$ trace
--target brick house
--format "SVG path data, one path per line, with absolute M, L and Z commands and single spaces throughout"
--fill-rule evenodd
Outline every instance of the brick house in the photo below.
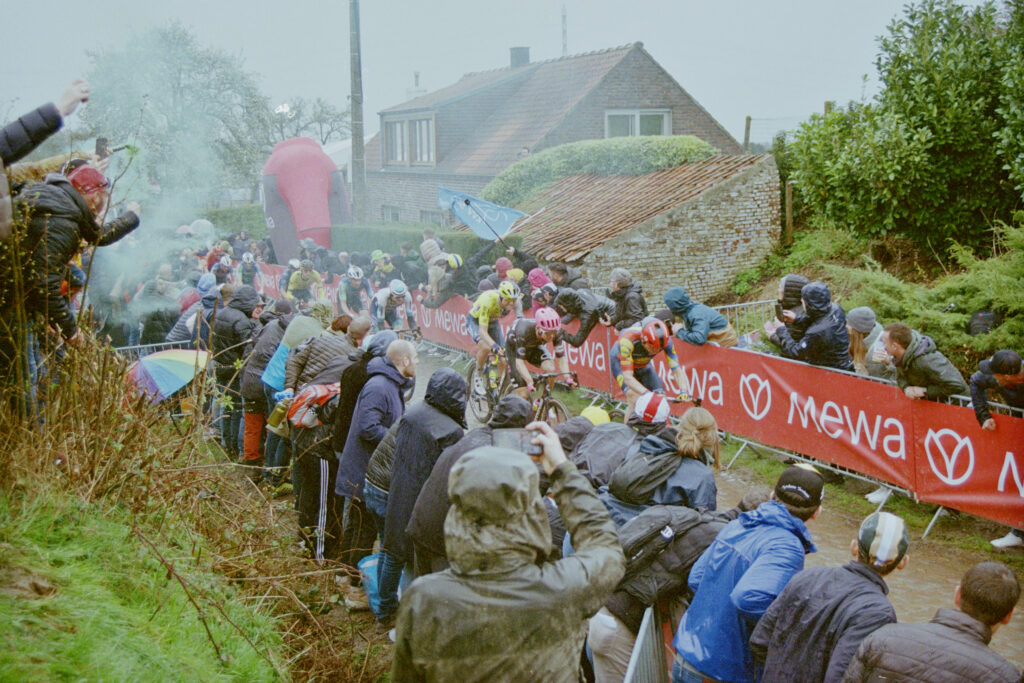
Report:
M 442 223 L 447 218 L 435 205 L 438 185 L 477 195 L 495 175 L 527 154 L 569 142 L 625 135 L 695 135 L 727 154 L 737 154 L 742 150 L 734 138 L 675 81 L 637 42 L 626 46 L 534 63 L 529 62 L 528 48 L 512 48 L 510 67 L 466 75 L 454 84 L 380 112 L 380 132 L 366 144 L 367 219 L 373 220 Z
M 642 284 L 648 303 L 659 309 L 663 292 L 674 285 L 684 285 L 698 301 L 726 289 L 740 271 L 757 265 L 774 247 L 780 235 L 779 175 L 773 156 L 767 155 L 720 155 L 701 161 L 636 176 L 605 176 L 579 175 L 562 178 L 517 207 L 533 216 L 512 231 L 523 237 L 523 249 L 545 260 L 576 263 L 594 286 L 607 285 L 611 268 L 624 267 Z

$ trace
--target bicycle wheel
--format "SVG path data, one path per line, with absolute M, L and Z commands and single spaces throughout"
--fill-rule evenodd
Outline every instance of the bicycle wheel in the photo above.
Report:
M 546 422 L 551 426 L 563 423 L 569 419 L 570 415 L 568 410 L 564 404 L 557 399 L 549 398 L 542 404 L 537 419 Z
M 486 374 L 481 378 L 480 387 L 475 387 L 477 376 L 477 368 L 475 362 L 471 364 L 467 377 L 467 402 L 473 417 L 481 423 L 486 423 L 490 418 L 493 411 L 493 407 L 486 385 Z

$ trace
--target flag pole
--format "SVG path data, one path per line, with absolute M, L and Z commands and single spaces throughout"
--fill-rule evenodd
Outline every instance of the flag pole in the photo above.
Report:
M 472 205 L 472 204 L 468 198 L 462 200 L 466 206 L 468 206 L 488 228 L 499 242 L 508 250 L 509 247 L 486 220 L 476 207 Z

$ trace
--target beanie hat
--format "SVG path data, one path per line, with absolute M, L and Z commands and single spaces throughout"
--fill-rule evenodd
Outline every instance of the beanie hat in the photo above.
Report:
M 75 189 L 82 195 L 90 194 L 99 190 L 109 187 L 109 183 L 107 179 L 99 170 L 87 165 L 81 165 L 74 169 L 67 177 Z
M 782 278 L 783 286 L 783 293 L 782 304 L 784 308 L 789 309 L 799 306 L 802 294 L 802 287 L 810 282 L 806 277 L 796 274 L 788 274 Z
M 501 257 L 496 260 L 495 269 L 499 276 L 504 279 L 508 271 L 513 268 L 513 263 L 506 257 Z
M 517 268 L 513 268 L 507 271 L 507 275 L 508 279 L 515 282 L 520 282 L 523 278 L 525 274 L 521 269 Z
M 811 465 L 803 463 L 799 463 L 790 466 L 782 473 L 776 483 L 774 491 L 776 500 L 785 504 L 803 508 L 816 507 L 822 502 L 824 490 L 824 480 L 820 473 Z
M 641 418 L 645 423 L 652 424 L 658 424 L 663 423 L 667 420 L 670 410 L 669 403 L 665 400 L 664 396 L 655 392 L 648 392 L 640 396 L 636 403 L 634 409 L 635 415 Z
M 538 267 L 529 271 L 527 278 L 530 285 L 534 288 L 539 288 L 546 284 L 551 283 L 550 279 L 542 268 Z
M 874 313 L 871 308 L 864 306 L 852 309 L 847 315 L 847 322 L 853 329 L 862 334 L 870 334 L 876 323 L 876 318 Z
M 592 405 L 581 411 L 580 416 L 586 418 L 595 426 L 601 424 L 610 422 L 609 414 L 603 409 L 597 406 Z
M 478 291 L 482 292 L 485 291 L 495 289 L 494 283 L 489 280 L 485 278 L 481 280 L 478 284 Z
M 274 305 L 273 310 L 275 314 L 282 315 L 286 315 L 292 312 L 292 308 L 290 302 L 286 299 L 281 298 L 277 300 Z
M 908 533 L 904 521 L 898 516 L 888 512 L 877 512 L 868 516 L 861 525 L 858 532 L 858 547 L 861 555 L 867 558 L 870 564 L 876 568 L 881 568 L 892 563 L 899 562 L 907 552 L 909 541 Z
M 1000 374 L 1011 375 L 1019 373 L 1021 369 L 1022 360 L 1020 355 L 1015 351 L 1006 349 L 1002 349 L 994 353 L 989 362 L 989 371 L 994 374 Z

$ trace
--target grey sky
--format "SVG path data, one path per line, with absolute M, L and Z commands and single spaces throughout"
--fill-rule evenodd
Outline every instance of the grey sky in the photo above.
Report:
M 640 41 L 660 64 L 740 141 L 746 114 L 754 117 L 753 140 L 768 140 L 776 128 L 791 126 L 833 99 L 841 103 L 873 94 L 878 86 L 873 63 L 877 50 L 876 38 L 901 11 L 903 0 L 862 0 L 853 3 L 828 0 L 634 0 L 628 3 L 603 0 L 477 0 L 361 0 L 365 106 L 368 133 L 378 130 L 377 111 L 405 100 L 415 71 L 421 72 L 421 87 L 431 91 L 455 81 L 464 73 L 507 66 L 510 46 L 530 46 L 533 61 L 561 56 L 561 6 L 568 12 L 568 47 L 570 55 Z M 16 14 L 8 11 L 0 76 L 0 114 L 16 115 L 56 96 L 72 78 L 88 70 L 87 49 L 124 43 L 128 34 L 177 17 L 194 31 L 201 42 L 244 57 L 246 68 L 260 75 L 265 92 L 280 103 L 292 96 L 322 97 L 341 105 L 348 101 L 348 2 L 192 0 L 153 4 L 120 0 L 24 2 Z

